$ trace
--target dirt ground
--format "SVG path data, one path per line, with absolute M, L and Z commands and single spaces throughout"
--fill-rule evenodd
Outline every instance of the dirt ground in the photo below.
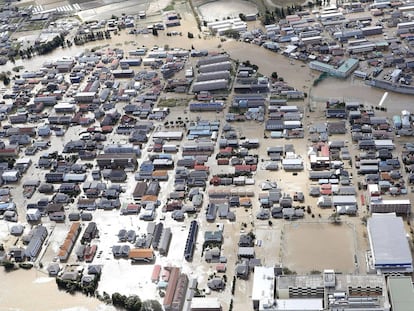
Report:
M 257 14 L 258 11 L 256 7 L 253 3 L 245 1 L 243 2 L 236 0 L 229 0 L 227 1 L 222 1 L 210 2 L 202 5 L 198 7 L 198 11 L 199 11 L 203 19 L 207 21 L 221 20 L 230 17 L 234 18 L 239 16 L 240 12 L 246 15 L 253 14 Z

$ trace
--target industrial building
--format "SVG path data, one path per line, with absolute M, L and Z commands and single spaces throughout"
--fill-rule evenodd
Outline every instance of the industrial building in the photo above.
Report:
M 169 267 L 168 270 L 166 269 L 169 273 L 169 278 L 163 302 L 164 309 L 167 310 L 172 310 L 172 306 L 174 298 L 175 290 L 176 292 L 177 285 L 180 275 L 180 268 L 176 267 Z
M 193 297 L 191 301 L 191 306 L 190 310 L 193 311 L 222 311 L 222 308 L 219 300 L 215 297 Z
M 57 256 L 59 258 L 60 262 L 64 262 L 68 259 L 73 248 L 81 231 L 81 227 L 79 222 L 76 222 L 72 224 L 70 229 L 64 241 L 61 245 Z
M 31 232 L 33 233 L 32 238 L 31 238 L 29 243 L 24 252 L 25 257 L 32 261 L 34 261 L 40 252 L 41 249 L 44 242 L 48 235 L 48 232 L 45 226 L 38 226 Z
M 398 215 L 409 215 L 411 212 L 411 203 L 409 199 L 383 199 L 380 197 L 371 197 L 370 202 L 370 209 L 372 213 L 395 213 Z
M 227 71 L 231 69 L 231 62 L 229 61 L 222 61 L 224 62 L 217 63 L 213 63 L 209 64 L 201 65 L 198 69 L 200 73 L 205 73 L 221 71 Z
M 170 228 L 166 228 L 162 231 L 162 235 L 161 235 L 159 244 L 158 249 L 160 254 L 163 255 L 167 255 L 170 243 L 172 236 L 171 230 Z
M 227 79 L 217 79 L 215 80 L 210 80 L 206 81 L 194 82 L 192 86 L 192 93 L 196 93 L 204 91 L 209 91 L 226 90 L 228 87 L 229 83 Z
M 367 225 L 368 234 L 370 245 L 370 253 L 368 257 L 368 264 L 370 269 L 379 273 L 412 273 L 413 271 L 412 257 L 409 245 L 407 239 L 402 218 L 401 217 L 397 217 L 395 213 L 381 214 L 374 213 L 368 220 Z
M 197 61 L 197 67 L 204 65 L 223 62 L 229 60 L 229 55 L 225 54 L 218 54 L 220 55 L 216 55 L 205 57 L 202 58 Z
M 244 22 L 239 18 L 234 18 L 232 19 L 227 19 L 219 21 L 215 21 L 207 23 L 207 27 L 214 33 L 218 35 L 223 35 L 226 31 L 230 30 L 237 31 L 246 31 L 247 29 L 247 24 Z
M 197 76 L 196 81 L 197 82 L 212 80 L 223 79 L 229 80 L 231 78 L 230 71 L 226 70 L 222 71 L 217 71 L 211 72 L 201 73 Z
M 153 137 L 153 139 L 174 140 L 182 140 L 183 136 L 183 132 L 181 131 L 157 131 L 159 132 L 154 132 Z
M 190 261 L 192 260 L 196 242 L 198 230 L 198 222 L 194 220 L 193 220 L 190 225 L 188 235 L 185 246 L 184 255 L 185 260 Z
M 95 99 L 96 93 L 97 92 L 77 92 L 79 93 L 75 94 L 74 98 L 76 102 L 83 102 L 81 103 L 87 102 L 91 102 Z
M 274 303 L 275 273 L 273 267 L 264 267 L 260 266 L 255 268 L 253 284 L 252 293 L 252 298 L 253 306 L 254 310 L 264 310 L 268 306 L 272 306 Z
M 277 307 L 270 310 L 317 310 L 346 311 L 359 310 L 382 311 L 389 310 L 389 302 L 385 277 L 382 275 L 370 275 L 338 274 L 333 270 L 324 270 L 323 274 L 313 275 L 282 275 L 277 277 L 276 288 L 277 300 L 276 298 Z
M 300 158 L 288 158 L 282 160 L 282 166 L 285 171 L 300 171 L 304 169 L 303 160 Z
M 387 278 L 387 282 L 391 306 L 392 311 L 411 311 L 414 305 L 414 292 L 413 287 L 412 278 L 408 276 L 404 277 L 399 276 L 391 276 Z
M 213 101 L 211 102 L 198 102 L 190 103 L 189 106 L 190 111 L 222 111 L 224 108 L 224 103 L 222 102 Z
M 346 78 L 357 68 L 359 64 L 359 60 L 358 59 L 350 58 L 345 61 L 341 66 L 337 67 L 318 61 L 311 61 L 308 66 L 312 69 L 328 73 L 328 74 L 338 78 Z
M 60 102 L 55 105 L 54 104 L 54 109 L 56 113 L 71 113 L 75 112 L 76 108 L 76 105 L 71 103 L 61 102 Z

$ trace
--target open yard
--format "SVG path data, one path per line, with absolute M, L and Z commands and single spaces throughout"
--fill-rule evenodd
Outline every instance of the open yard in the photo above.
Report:
M 348 273 L 354 272 L 354 255 L 355 253 L 354 230 L 351 226 L 344 223 L 340 225 L 336 225 L 329 223 L 319 223 L 286 223 L 284 226 L 282 240 L 283 249 L 282 260 L 283 266 L 300 274 L 312 271 L 322 271 L 325 269 L 334 269 L 339 272 Z
M 222 1 L 207 3 L 202 5 L 198 8 L 204 20 L 209 21 L 220 20 L 225 19 L 229 17 L 238 17 L 239 13 L 250 14 L 257 14 L 257 7 L 253 3 L 244 1 L 232 0 L 228 1 Z

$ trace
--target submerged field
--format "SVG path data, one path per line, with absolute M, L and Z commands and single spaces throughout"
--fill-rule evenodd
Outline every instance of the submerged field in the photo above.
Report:
M 283 266 L 300 274 L 312 271 L 322 271 L 329 268 L 342 273 L 352 273 L 355 271 L 354 258 L 355 251 L 354 232 L 352 228 L 346 224 L 336 225 L 328 223 L 288 223 L 284 224 L 282 246 L 283 252 L 282 256 Z

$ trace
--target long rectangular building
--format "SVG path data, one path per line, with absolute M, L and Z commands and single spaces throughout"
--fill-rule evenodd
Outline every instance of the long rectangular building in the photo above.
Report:
M 215 80 L 211 80 L 196 82 L 193 83 L 192 90 L 193 93 L 196 93 L 204 91 L 209 91 L 224 90 L 228 88 L 229 81 L 226 79 L 217 79 Z
M 372 213 L 395 213 L 401 215 L 409 215 L 411 212 L 411 203 L 409 199 L 402 199 L 396 200 L 398 199 L 383 200 L 385 199 L 378 200 L 374 198 L 370 200 L 370 209 Z
M 202 73 L 213 72 L 230 70 L 231 68 L 231 62 L 229 61 L 222 61 L 224 62 L 216 63 L 201 65 L 199 68 L 199 72 Z
M 367 228 L 371 251 L 370 267 L 378 273 L 413 273 L 413 261 L 410 248 L 407 239 L 402 218 L 395 215 L 395 213 L 389 213 L 387 214 L 373 214 L 371 218 L 368 219 Z
M 358 59 L 350 58 L 345 61 L 341 66 L 337 67 L 318 61 L 313 61 L 309 63 L 309 67 L 312 69 L 327 73 L 335 77 L 340 78 L 345 78 L 349 76 L 358 66 L 359 65 L 359 61 Z
M 262 305 L 274 300 L 275 296 L 275 273 L 273 267 L 263 267 L 259 266 L 255 267 L 253 284 L 252 293 L 251 298 L 252 296 L 253 308 L 255 310 L 262 310 L 264 306 Z

